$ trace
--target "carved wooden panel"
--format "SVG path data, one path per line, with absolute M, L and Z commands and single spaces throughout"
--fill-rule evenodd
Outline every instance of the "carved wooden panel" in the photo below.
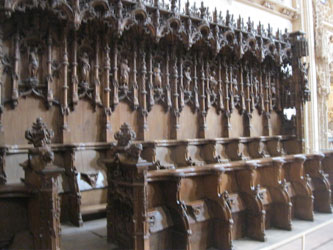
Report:
M 265 28 L 260 24 L 256 27 L 250 19 L 246 22 L 241 18 L 236 19 L 227 12 L 225 17 L 215 11 L 211 12 L 203 5 L 198 8 L 187 3 L 182 11 L 176 1 L 165 2 L 119 1 L 51 1 L 19 3 L 13 0 L 5 0 L 0 4 L 1 34 L 1 105 L 4 111 L 1 120 L 5 134 L 10 134 L 2 140 L 6 143 L 22 144 L 20 140 L 11 134 L 10 121 L 21 114 L 24 118 L 31 107 L 32 116 L 48 116 L 56 135 L 56 141 L 64 143 L 91 141 L 112 141 L 114 132 L 118 129 L 118 111 L 125 117 L 130 116 L 137 129 L 139 139 L 164 139 L 224 137 L 280 134 L 275 120 L 284 120 L 282 112 L 285 107 L 295 107 L 299 99 L 308 100 L 307 68 L 294 59 L 307 48 L 302 35 L 292 35 L 279 31 L 273 32 L 272 26 Z M 156 105 L 163 106 L 158 112 L 164 120 L 163 133 L 159 134 L 148 120 Z M 297 77 L 301 83 L 300 95 L 296 93 L 293 77 Z M 300 42 L 299 51 L 293 51 L 292 44 Z M 130 107 L 125 111 L 119 106 L 126 102 Z M 257 123 L 262 125 L 263 130 L 253 130 Z M 38 107 L 30 103 L 31 98 L 37 99 Z M 195 124 L 196 128 L 184 135 Z M 25 128 L 17 127 L 22 133 Z

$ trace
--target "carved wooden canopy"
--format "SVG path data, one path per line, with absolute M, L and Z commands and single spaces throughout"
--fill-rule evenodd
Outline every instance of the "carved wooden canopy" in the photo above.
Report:
M 204 116 L 210 107 L 215 106 L 218 112 L 222 112 L 227 116 L 235 109 L 249 117 L 255 108 L 260 114 L 269 114 L 273 110 L 280 112 L 286 107 L 294 107 L 297 98 L 303 101 L 310 99 L 307 83 L 307 69 L 298 59 L 306 55 L 307 43 L 302 33 L 273 32 L 272 27 L 265 28 L 260 23 L 256 28 L 251 20 L 245 21 L 240 16 L 237 20 L 227 12 L 225 16 L 215 10 L 211 13 L 203 4 L 198 8 L 187 3 L 182 11 L 178 1 L 76 0 L 5 0 L 0 2 L 0 45 L 2 96 L 1 104 L 11 104 L 14 108 L 22 97 L 32 95 L 43 100 L 48 108 L 54 104 L 61 108 L 64 117 L 73 110 L 80 99 L 88 99 L 95 108 L 104 108 L 106 117 L 110 115 L 120 101 L 126 101 L 145 118 L 155 104 L 161 104 L 177 118 L 184 106 L 189 105 L 193 112 L 198 112 Z M 296 79 L 291 76 L 298 70 L 301 76 Z M 296 85 L 300 86 L 301 92 L 297 95 Z

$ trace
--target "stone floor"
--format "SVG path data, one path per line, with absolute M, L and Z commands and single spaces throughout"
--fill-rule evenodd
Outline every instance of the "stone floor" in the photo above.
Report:
M 258 242 L 247 239 L 235 240 L 234 243 L 235 250 L 271 250 L 275 249 L 284 250 L 302 250 L 302 235 L 305 234 L 305 250 L 333 250 L 333 214 L 315 214 L 315 221 L 311 222 L 296 220 L 293 221 L 293 231 L 286 231 L 275 229 L 269 229 L 266 234 L 267 240 L 266 242 Z M 85 222 L 83 227 L 78 228 L 67 225 L 62 225 L 61 248 L 63 250 L 115 250 L 119 249 L 115 245 L 107 243 L 106 236 L 106 219 L 97 219 L 99 220 L 87 221 Z

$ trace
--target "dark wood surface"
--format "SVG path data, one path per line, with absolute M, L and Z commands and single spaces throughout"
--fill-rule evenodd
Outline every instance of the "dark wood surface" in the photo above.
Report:
M 56 1 L 27 1 L 5 0 L 0 2 L 0 186 L 0 194 L 20 201 L 17 206 L 34 218 L 41 209 L 50 226 L 40 242 L 35 237 L 45 221 L 35 219 L 29 229 L 34 237 L 34 248 L 44 247 L 50 249 L 59 249 L 59 222 L 61 205 L 61 218 L 78 226 L 82 225 L 82 213 L 101 210 L 107 202 L 108 238 L 123 247 L 134 249 L 205 249 L 211 247 L 231 249 L 233 239 L 247 236 L 257 240 L 265 240 L 265 228 L 273 227 L 291 231 L 293 217 L 313 221 L 313 210 L 331 213 L 331 166 L 332 158 L 330 154 L 304 154 L 304 102 L 311 100 L 307 76 L 308 67 L 301 61 L 307 54 L 307 42 L 302 32 L 287 33 L 241 18 L 235 19 L 228 11 L 224 17 L 214 10 L 211 14 L 203 4 L 198 8 L 186 4 L 184 10 L 179 9 L 177 1 L 78 0 Z M 39 116 L 48 127 L 53 130 L 52 136 L 45 127 L 37 137 L 47 140 L 40 145 L 28 146 L 22 135 Z M 6 183 L 18 182 L 24 174 L 25 185 L 41 189 L 40 194 L 30 194 L 42 205 L 20 206 L 25 193 Z M 44 162 L 51 159 L 61 168 L 63 184 L 60 205 L 52 171 L 40 171 L 50 166 Z M 78 174 L 90 185 L 89 191 L 80 191 Z M 95 187 L 97 174 L 102 174 L 107 181 L 102 187 Z M 283 112 L 293 107 L 297 114 L 288 119 Z M 27 137 L 33 144 L 34 130 L 29 130 Z M 24 173 L 18 166 L 24 159 Z M 102 166 L 102 161 L 107 167 L 106 171 Z

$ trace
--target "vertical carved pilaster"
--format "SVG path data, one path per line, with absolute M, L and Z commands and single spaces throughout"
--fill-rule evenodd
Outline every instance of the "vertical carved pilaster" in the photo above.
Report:
M 271 78 L 269 69 L 266 67 L 264 70 L 264 77 L 265 81 L 263 85 L 264 87 L 264 104 L 263 123 L 263 132 L 265 136 L 267 136 L 271 135 L 270 115 L 270 89 L 269 91 L 270 86 L 270 82 Z
M 165 72 L 166 81 L 166 85 L 167 101 L 167 105 L 168 109 L 171 109 L 172 107 L 171 88 L 170 83 L 169 63 L 170 59 L 170 54 L 169 49 L 167 49 L 166 54 Z
M 235 107 L 235 103 L 236 95 L 234 86 L 233 69 L 233 65 L 232 67 L 231 62 L 228 63 L 231 65 L 228 65 L 229 69 L 228 71 L 229 73 L 229 89 L 230 101 L 230 105 L 229 109 L 231 114 Z
M 244 135 L 247 136 L 251 136 L 251 132 L 252 127 L 251 122 L 252 118 L 251 103 L 251 88 L 250 77 L 251 79 L 250 65 L 247 64 L 245 75 L 245 104 L 246 104 L 244 108 L 245 108 L 244 121 Z
M 137 109 L 139 106 L 139 95 L 138 91 L 137 74 L 137 47 L 136 43 L 134 43 L 133 48 L 133 68 L 132 72 L 133 74 L 133 101 L 134 109 Z
M 220 112 L 224 111 L 223 94 L 222 77 L 222 70 L 221 59 L 219 56 L 218 61 L 218 99 L 217 103 L 218 111 Z
M 77 36 L 76 31 L 74 31 L 73 44 L 73 52 L 72 71 L 72 102 L 74 107 L 78 102 L 79 100 L 78 89 L 78 80 L 77 67 L 78 67 L 77 54 L 78 50 L 77 45 Z
M 276 78 L 276 107 L 275 107 L 277 112 L 281 112 L 282 110 L 282 105 L 281 88 L 281 74 L 278 72 L 277 71 Z
M 193 79 L 194 83 L 194 103 L 195 109 L 197 112 L 200 108 L 199 95 L 198 80 L 197 69 L 198 65 L 197 58 L 197 53 L 195 53 L 194 58 L 194 75 Z
M 205 138 L 206 122 L 206 81 L 208 78 L 208 74 L 206 77 L 205 72 L 205 68 L 206 64 L 205 63 L 206 61 L 203 56 L 203 52 L 201 52 L 200 55 L 201 66 L 200 79 L 200 86 L 199 90 L 200 96 L 200 109 L 199 132 L 199 137 L 201 138 Z
M 250 89 L 249 93 L 250 92 L 249 96 L 250 100 L 250 110 L 252 113 L 255 108 L 255 98 L 258 94 L 259 93 L 255 93 L 255 80 L 253 67 L 250 67 Z
M 17 106 L 18 102 L 19 94 L 18 86 L 19 76 L 19 61 L 20 57 L 19 44 L 19 32 L 17 31 L 14 37 L 14 70 L 12 74 L 12 89 L 11 100 L 13 107 Z
M 209 64 L 208 60 L 206 60 L 205 67 L 206 83 L 205 89 L 206 103 L 206 108 L 207 112 L 208 110 L 211 106 L 212 105 L 211 101 L 211 97 L 210 92 L 211 91 L 210 86 L 210 75 Z
M 113 82 L 113 106 L 114 110 L 115 108 L 119 103 L 119 99 L 118 90 L 119 86 L 118 75 L 118 40 L 114 40 L 113 51 Z M 121 2 L 120 0 L 119 2 Z
M 63 37 L 63 62 L 62 60 L 63 68 L 63 73 L 62 77 L 63 82 L 62 105 L 61 109 L 62 111 L 62 119 L 63 117 L 62 126 L 62 143 L 66 143 L 70 142 L 70 130 L 68 124 L 68 117 L 70 110 L 68 104 L 68 88 L 69 90 L 68 83 L 68 67 L 69 63 L 68 58 L 68 51 L 67 36 L 67 32 L 64 32 Z
M 140 96 L 141 118 L 142 120 L 141 125 L 142 123 L 140 130 L 141 130 L 141 134 L 140 139 L 144 139 L 146 138 L 147 126 L 147 117 L 148 113 L 147 106 L 147 98 L 146 79 L 147 72 L 146 59 L 146 55 L 144 43 L 141 43 L 140 48 L 141 71 L 140 91 Z
M 180 70 L 179 77 L 179 106 L 181 111 L 183 109 L 185 105 L 184 94 L 184 84 L 183 80 L 184 82 L 183 75 L 183 60 L 182 55 L 180 56 L 179 65 Z
M 225 122 L 224 124 L 225 128 L 223 134 L 224 137 L 229 137 L 231 128 L 230 120 L 231 114 L 230 103 L 231 105 L 231 99 L 233 98 L 230 94 L 230 92 L 229 69 L 228 63 L 225 58 L 223 64 L 225 71 L 225 111 L 224 116 Z
M 263 75 L 262 68 L 260 65 L 259 72 L 259 98 L 258 109 L 260 116 L 264 110 L 264 94 L 263 79 Z
M 173 62 L 172 71 L 172 80 L 173 86 L 172 85 L 173 105 L 173 121 L 172 138 L 175 139 L 179 139 L 179 135 L 178 132 L 180 127 L 179 122 L 180 111 L 179 108 L 179 102 L 178 83 L 178 63 L 176 51 L 176 47 L 175 45 L 172 49 L 172 64 Z
M 111 118 L 112 110 L 111 112 L 110 94 L 111 90 L 110 85 L 110 72 L 111 68 L 110 57 L 110 50 L 109 43 L 108 39 L 105 39 L 105 43 L 104 52 L 105 53 L 104 60 L 104 101 L 105 121 L 105 141 L 108 142 L 112 141 L 111 130 L 112 130 L 111 125 Z
M 51 32 L 49 32 L 47 40 L 47 75 L 46 79 L 47 89 L 47 103 L 48 107 L 50 107 L 52 106 L 54 97 L 53 96 L 53 89 L 52 85 L 53 85 L 52 66 L 52 37 Z
M 100 41 L 99 34 L 97 34 L 95 44 L 95 55 L 94 74 L 94 104 L 97 105 L 102 105 L 100 94 L 100 87 L 99 70 L 100 66 L 99 65 L 99 59 Z
M 155 103 L 154 98 L 154 91 L 153 74 L 153 65 L 152 50 L 153 49 L 149 48 L 148 53 L 148 59 L 149 63 L 148 68 L 149 66 L 148 73 L 148 77 L 149 81 L 148 86 L 148 90 L 149 110 L 151 110 Z
M 244 86 L 245 85 L 247 86 L 248 82 L 248 65 L 246 65 L 245 70 L 245 74 L 244 71 L 244 64 L 241 62 L 239 66 L 240 68 L 239 72 L 240 80 L 240 94 L 239 92 L 240 98 L 239 113 L 242 114 L 247 110 L 247 95 L 246 97 L 244 96 L 248 93 L 245 93 Z M 245 84 L 244 82 L 244 74 L 245 76 Z

